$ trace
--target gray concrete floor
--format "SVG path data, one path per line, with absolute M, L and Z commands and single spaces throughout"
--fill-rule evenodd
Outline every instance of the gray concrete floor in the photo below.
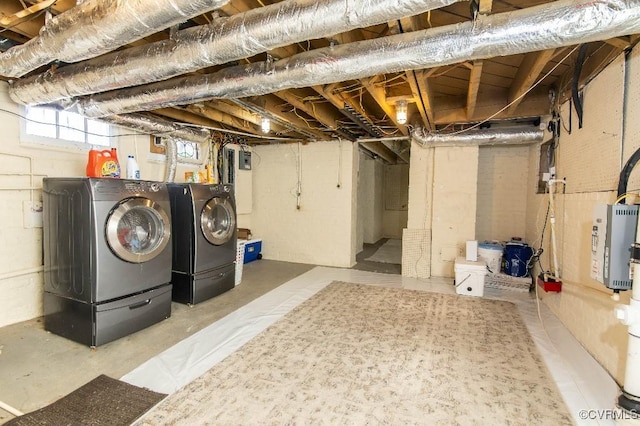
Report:
M 315 266 L 266 260 L 259 260 L 244 265 L 242 283 L 230 291 L 219 296 L 191 307 L 176 303 L 172 303 L 172 317 L 141 331 L 94 349 L 82 345 L 45 331 L 40 318 L 0 328 L 0 401 L 23 412 L 29 412 L 49 404 L 69 393 L 101 374 L 116 378 L 120 378 L 143 362 L 276 287 L 308 271 Z M 12 414 L 0 409 L 0 424 L 12 418 Z
M 384 243 L 388 241 L 388 238 L 383 238 L 374 244 L 364 244 L 363 250 L 357 254 L 356 259 L 357 264 L 352 268 L 354 269 L 372 272 L 392 274 L 401 274 L 401 265 L 388 263 L 375 262 L 364 260 L 374 254 Z

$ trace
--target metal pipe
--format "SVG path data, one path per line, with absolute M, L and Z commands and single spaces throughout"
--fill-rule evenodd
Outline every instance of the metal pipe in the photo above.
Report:
M 430 146 L 473 145 L 503 145 L 526 144 L 541 142 L 544 137 L 544 131 L 537 128 L 529 127 L 513 127 L 511 128 L 504 128 L 473 130 L 465 132 L 443 133 L 428 133 L 422 128 L 417 128 L 412 131 L 411 135 L 414 141 L 425 147 Z
M 272 63 L 264 62 L 227 68 L 214 74 L 186 76 L 165 81 L 91 96 L 77 102 L 78 110 L 89 118 L 127 112 L 147 110 L 221 98 L 237 98 L 261 95 L 287 89 L 359 79 L 380 74 L 440 66 L 464 61 L 536 51 L 610 38 L 640 32 L 640 0 L 604 0 L 595 2 L 582 0 L 562 0 L 517 11 L 479 17 L 476 22 L 468 22 L 304 52 Z
M 9 77 L 19 77 L 57 59 L 66 62 L 75 62 L 98 56 L 163 29 L 176 25 L 202 13 L 216 9 L 226 4 L 230 0 L 137 0 L 133 1 L 113 0 L 87 0 L 69 10 L 47 21 L 37 37 L 30 40 L 25 44 L 13 47 L 0 55 L 0 74 Z
M 174 182 L 175 180 L 177 165 L 177 144 L 175 139 L 171 137 L 166 138 L 162 138 L 165 148 L 167 162 L 166 163 L 166 173 L 165 180 L 168 182 Z
M 10 89 L 10 95 L 14 101 L 22 104 L 47 103 L 61 99 L 143 84 L 166 79 L 200 69 L 252 56 L 279 47 L 303 41 L 331 36 L 357 28 L 370 26 L 417 14 L 452 4 L 461 0 L 325 0 L 321 2 L 314 0 L 287 0 L 279 3 L 259 8 L 224 19 L 220 18 L 210 25 L 179 31 L 173 39 L 132 48 L 79 64 L 65 67 L 16 82 Z
M 114 115 L 102 118 L 101 120 L 114 124 L 153 135 L 171 137 L 199 143 L 208 143 L 211 138 L 209 130 L 199 128 L 182 126 L 173 122 L 140 114 L 127 114 L 125 115 Z

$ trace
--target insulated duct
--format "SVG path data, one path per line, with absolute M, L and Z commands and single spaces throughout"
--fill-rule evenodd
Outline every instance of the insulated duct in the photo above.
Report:
M 214 74 L 187 76 L 161 82 L 91 96 L 78 102 L 79 111 L 90 118 L 126 112 L 148 110 L 220 98 L 234 98 L 261 95 L 287 89 L 359 79 L 379 74 L 434 67 L 466 61 L 543 50 L 615 37 L 640 32 L 640 0 L 604 0 L 595 2 L 582 0 L 563 0 L 512 12 L 479 17 L 476 22 L 469 22 L 320 49 L 299 54 L 271 63 L 265 62 L 227 68 Z
M 141 132 L 163 137 L 175 138 L 200 143 L 208 143 L 211 139 L 210 132 L 205 129 L 194 127 L 185 127 L 170 121 L 146 116 L 141 114 L 128 114 L 124 115 L 114 115 L 102 118 L 100 120 L 116 125 L 136 130 Z
M 504 145 L 527 144 L 541 142 L 544 137 L 544 131 L 537 128 L 529 127 L 519 127 L 488 129 L 472 130 L 460 133 L 428 133 L 421 127 L 415 129 L 411 134 L 413 140 L 424 147 L 437 146 L 468 145 Z
M 66 62 L 77 62 L 109 52 L 121 46 L 187 20 L 193 17 L 225 5 L 230 0 L 86 0 L 75 7 L 47 21 L 37 37 L 22 45 L 13 47 L 0 55 L 0 74 L 9 77 L 19 77 L 56 59 Z
M 174 182 L 175 180 L 177 165 L 177 143 L 175 139 L 170 137 L 168 138 L 163 138 L 163 143 L 164 143 L 167 161 L 166 165 L 165 178 L 166 182 Z
M 323 0 L 289 0 L 225 18 L 220 18 L 210 25 L 191 28 L 178 32 L 173 39 L 154 43 L 113 53 L 81 64 L 71 65 L 17 82 L 10 88 L 10 95 L 14 101 L 23 104 L 49 103 L 60 99 L 100 92 L 162 80 L 200 69 L 240 59 L 293 43 L 330 36 L 353 29 L 382 23 L 446 6 L 461 0 Z

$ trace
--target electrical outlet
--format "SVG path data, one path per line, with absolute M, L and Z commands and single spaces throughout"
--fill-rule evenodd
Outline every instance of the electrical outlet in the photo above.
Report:
M 41 201 L 23 201 L 23 224 L 24 228 L 41 228 L 43 225 L 43 206 Z

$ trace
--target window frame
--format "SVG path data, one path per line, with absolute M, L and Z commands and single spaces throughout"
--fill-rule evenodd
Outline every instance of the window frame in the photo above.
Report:
M 60 111 L 53 108 L 38 107 L 38 106 L 33 107 L 21 106 L 20 133 L 20 142 L 24 145 L 31 145 L 44 146 L 53 149 L 64 149 L 71 150 L 88 151 L 93 148 L 101 148 L 106 149 L 116 147 L 117 133 L 114 126 L 108 123 L 102 122 L 85 117 L 83 117 L 84 130 L 75 130 L 84 134 L 84 142 L 77 141 L 66 139 L 60 137 L 61 131 L 64 127 L 60 125 L 60 113 L 65 111 Z M 27 128 L 28 119 L 28 108 L 33 108 L 46 109 L 54 111 L 56 119 L 55 130 L 56 137 L 47 136 L 28 133 Z M 108 134 L 101 137 L 107 138 L 108 145 L 100 144 L 95 141 L 90 141 L 88 131 L 89 123 L 94 121 L 107 126 Z M 46 124 L 45 125 L 53 127 L 54 123 Z

